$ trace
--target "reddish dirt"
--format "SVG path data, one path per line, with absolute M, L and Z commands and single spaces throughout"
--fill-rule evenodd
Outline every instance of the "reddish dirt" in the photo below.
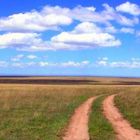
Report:
M 117 134 L 117 136 L 116 134 L 117 140 L 140 140 L 140 131 L 133 128 L 131 126 L 128 121 L 123 118 L 119 111 L 114 105 L 114 99 L 115 95 L 112 95 L 108 97 L 104 100 L 103 105 L 103 107 L 104 113 L 106 117 L 111 123 L 114 129 Z
M 89 115 L 92 104 L 95 99 L 95 97 L 91 97 L 93 98 L 90 98 L 76 109 L 75 112 L 70 121 L 70 123 L 66 132 L 65 137 L 64 135 L 63 140 L 89 140 L 88 127 L 88 123 Z

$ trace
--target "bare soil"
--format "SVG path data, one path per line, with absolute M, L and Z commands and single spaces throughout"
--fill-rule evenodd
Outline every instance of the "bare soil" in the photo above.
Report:
M 111 123 L 116 133 L 116 136 L 117 140 L 140 140 L 140 131 L 135 129 L 131 127 L 130 123 L 126 120 L 125 120 L 119 111 L 115 106 L 114 103 L 114 99 L 115 95 L 112 95 L 108 97 L 104 100 L 103 104 L 103 108 L 104 114 L 106 117 Z
M 71 119 L 67 130 L 65 136 L 64 135 L 63 140 L 89 140 L 88 127 L 88 123 L 89 115 L 92 104 L 96 97 L 91 97 L 93 98 L 90 98 L 76 109 L 74 114 Z

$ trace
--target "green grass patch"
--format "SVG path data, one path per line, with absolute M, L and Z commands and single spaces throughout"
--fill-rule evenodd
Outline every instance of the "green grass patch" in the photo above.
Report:
M 116 105 L 119 109 L 122 114 L 123 114 L 124 118 L 128 120 L 134 128 L 139 129 L 140 129 L 140 108 L 139 110 L 140 104 L 140 88 L 136 88 L 134 89 L 130 89 L 129 92 L 122 94 L 119 95 L 115 97 L 115 103 Z
M 101 96 L 95 100 L 92 107 L 92 111 L 90 115 L 89 126 L 90 140 L 115 140 L 115 134 L 111 125 L 105 117 L 104 118 L 102 107 L 102 103 L 106 96 Z

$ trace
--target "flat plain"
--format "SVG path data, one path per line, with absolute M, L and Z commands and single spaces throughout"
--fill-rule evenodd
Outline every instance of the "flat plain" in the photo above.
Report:
M 93 77 L 1 77 L 0 80 L 0 140 L 59 140 L 63 139 L 65 133 L 70 122 L 70 119 L 73 114 L 75 109 L 88 99 L 88 98 L 100 95 L 93 103 L 90 113 L 88 127 L 89 125 L 89 135 L 91 140 L 102 140 L 103 137 L 106 140 L 114 140 L 116 134 L 110 122 L 106 118 L 103 113 L 102 104 L 103 100 L 109 95 L 116 94 L 115 101 L 115 106 L 119 108 L 125 119 L 129 121 L 133 127 L 140 130 L 140 114 L 139 110 L 140 96 L 140 88 L 139 86 L 140 82 L 140 78 L 133 78 Z

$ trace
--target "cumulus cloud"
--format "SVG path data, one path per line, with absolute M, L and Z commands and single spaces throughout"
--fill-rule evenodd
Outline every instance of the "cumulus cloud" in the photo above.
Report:
M 99 12 L 97 12 L 95 7 L 86 7 L 78 6 L 72 9 L 68 8 L 64 8 L 59 6 L 46 6 L 42 9 L 40 11 L 34 10 L 33 10 L 29 12 L 14 14 L 7 17 L 1 17 L 0 20 L 0 31 L 21 32 L 40 32 L 48 30 L 55 30 L 59 29 L 60 26 L 66 25 L 70 25 L 73 21 L 74 20 L 82 22 L 90 22 L 107 24 L 109 25 L 111 21 L 115 21 L 120 24 L 131 26 L 138 23 L 138 18 L 129 18 L 120 14 L 121 13 L 117 13 L 115 9 L 107 4 L 103 5 L 105 9 Z M 132 4 L 132 3 L 127 2 L 117 7 L 117 11 L 121 11 L 128 12 L 134 15 L 138 15 L 140 12 L 139 8 L 136 4 Z
M 116 10 L 121 12 L 128 13 L 132 15 L 136 16 L 140 15 L 140 7 L 136 4 L 128 2 L 124 3 L 116 7 Z
M 67 50 L 84 49 L 98 47 L 109 47 L 122 45 L 120 40 L 115 38 L 116 37 L 106 32 L 105 29 L 103 29 L 97 26 L 96 24 L 88 22 L 84 22 L 79 24 L 75 27 L 75 29 L 69 32 L 63 32 L 57 35 L 52 37 L 51 40 L 47 40 L 47 41 L 42 40 L 41 34 L 35 33 L 7 33 L 0 35 L 0 48 L 9 48 L 7 47 L 16 48 L 17 50 L 24 51 L 35 51 L 54 50 L 58 50 L 63 49 Z
M 108 18 L 109 21 L 115 21 L 120 24 L 122 25 L 129 26 L 134 26 L 134 25 L 139 23 L 139 19 L 137 17 L 129 18 L 119 13 L 112 7 L 107 4 L 102 5 L 104 6 L 106 10 L 103 11 L 103 13 L 102 17 L 104 17 Z
M 0 35 L 0 48 L 9 48 L 7 47 L 16 48 L 18 50 L 31 51 L 46 50 L 52 49 L 49 45 L 49 43 L 45 41 L 42 40 L 40 34 L 34 33 L 7 33 Z
M 58 35 L 53 37 L 51 40 L 51 41 L 59 44 L 60 43 L 67 44 L 65 45 L 70 45 L 74 47 L 73 49 L 77 49 L 75 48 L 79 46 L 82 48 L 83 45 L 83 48 L 103 47 L 107 47 L 116 46 L 122 45 L 121 44 L 120 40 L 117 39 L 112 35 L 108 33 L 105 33 L 99 28 L 94 24 L 92 23 L 85 22 L 83 23 L 82 23 L 77 26 L 76 26 L 74 30 L 70 32 L 63 32 Z
M 64 13 L 67 15 L 72 18 L 72 19 L 81 21 L 82 22 L 88 22 L 101 23 L 106 25 L 110 25 L 110 22 L 114 21 L 119 24 L 129 26 L 134 26 L 134 25 L 139 23 L 139 19 L 135 17 L 133 18 L 129 18 L 119 13 L 115 10 L 116 9 L 112 7 L 107 4 L 103 4 L 104 10 L 97 12 L 95 8 L 93 7 L 88 7 L 90 8 L 80 6 L 76 7 L 73 9 L 69 9 L 69 13 L 67 9 L 67 13 Z M 94 10 L 91 10 L 92 9 Z
M 133 27 L 125 27 L 128 26 L 133 26 L 139 23 L 138 17 L 134 16 L 129 17 L 119 12 L 119 6 L 115 9 L 107 4 L 103 4 L 104 9 L 98 12 L 94 6 L 89 7 L 77 6 L 73 8 L 68 8 L 57 6 L 44 6 L 40 11 L 34 10 L 28 12 L 11 15 L 7 17 L 0 17 L 0 31 L 2 31 L 0 34 L 0 48 L 9 48 L 7 47 L 15 48 L 20 51 L 37 51 L 56 50 L 65 49 L 65 50 L 88 49 L 99 47 L 106 47 L 121 46 L 121 40 L 115 37 L 115 33 L 121 32 L 126 33 L 134 33 Z M 70 31 L 65 31 L 61 26 L 67 25 L 71 25 L 75 20 L 78 25 Z M 49 34 L 50 32 L 45 30 L 57 30 L 61 27 L 62 29 L 55 35 L 50 35 L 48 40 L 45 39 L 47 33 Z M 118 24 L 123 25 L 124 28 L 118 29 L 114 26 Z M 131 2 L 129 5 L 133 5 Z
M 6 33 L 2 35 L 0 35 L 0 47 L 15 46 L 22 45 L 26 45 L 24 44 L 28 45 L 31 45 L 35 43 L 41 42 L 41 40 L 39 38 L 39 34 L 33 33 Z
M 2 18 L 0 18 L 0 30 L 3 31 L 15 31 L 22 32 L 27 31 L 25 32 L 36 31 L 54 30 L 55 30 L 61 25 L 68 25 L 72 23 L 72 19 L 69 17 L 65 15 L 61 14 L 59 14 L 59 17 L 57 13 L 48 13 L 40 11 L 41 12 L 35 11 L 31 11 L 31 12 L 15 14 L 8 17 Z

